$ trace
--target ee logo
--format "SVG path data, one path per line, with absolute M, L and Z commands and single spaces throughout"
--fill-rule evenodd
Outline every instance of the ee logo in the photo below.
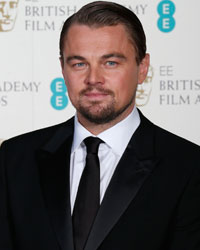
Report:
M 55 78 L 51 83 L 51 90 L 53 94 L 51 98 L 51 104 L 53 108 L 57 110 L 61 110 L 65 108 L 68 104 L 68 97 L 66 95 L 67 91 L 67 87 L 66 86 L 63 78 Z
M 173 16 L 175 12 L 175 5 L 172 1 L 168 0 L 162 0 L 158 5 L 157 10 L 160 17 L 159 18 L 157 24 L 160 31 L 165 32 L 169 32 L 173 30 L 175 26 L 175 20 Z

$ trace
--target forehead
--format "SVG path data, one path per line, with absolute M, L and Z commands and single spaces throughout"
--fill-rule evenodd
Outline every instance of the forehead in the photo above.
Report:
M 119 24 L 111 26 L 102 26 L 100 27 L 83 25 L 79 24 L 73 24 L 69 29 L 65 37 L 64 47 L 68 47 L 78 49 L 80 45 L 81 46 L 85 46 L 86 47 L 90 46 L 95 48 L 101 48 L 99 47 L 105 48 L 108 46 L 119 46 L 123 49 L 123 46 L 132 46 L 132 42 L 129 35 L 124 26 L 125 25 Z
M 100 26 L 94 25 L 91 26 L 83 24 L 72 24 L 68 31 L 67 36 L 71 33 L 73 33 L 74 36 L 74 33 L 92 33 L 110 33 L 112 35 L 119 34 L 117 33 L 122 33 L 126 36 L 128 37 L 128 31 L 127 33 L 125 26 L 121 24 L 113 25 L 104 25 Z M 111 32 L 114 31 L 114 33 Z

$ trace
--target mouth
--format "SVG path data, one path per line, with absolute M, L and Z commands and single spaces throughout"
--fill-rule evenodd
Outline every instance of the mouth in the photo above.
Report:
M 86 92 L 84 95 L 88 100 L 93 101 L 100 101 L 104 100 L 107 96 L 110 96 L 106 93 L 100 92 Z
M 88 91 L 90 92 L 86 92 L 85 95 L 86 96 L 90 96 L 88 97 L 93 96 L 95 96 L 93 97 L 98 96 L 107 96 L 108 94 L 109 93 L 95 91 Z
M 102 90 L 94 89 L 92 90 L 89 89 L 82 91 L 81 95 L 91 101 L 101 101 L 103 100 L 109 96 L 113 96 L 113 95 L 112 91 L 108 90 Z

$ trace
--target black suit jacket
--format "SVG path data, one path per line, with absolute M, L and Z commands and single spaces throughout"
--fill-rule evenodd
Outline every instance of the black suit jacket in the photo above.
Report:
M 131 139 L 119 163 L 108 187 L 84 250 L 200 250 L 200 152 L 199 147 L 164 130 L 154 125 L 140 114 L 141 118 L 141 123 Z M 0 155 L 0 165 L 1 169 L 0 180 L 0 250 L 73 250 L 73 241 L 70 202 L 69 177 L 69 159 L 73 135 L 73 118 L 65 123 L 26 134 L 7 141 L 2 145 Z

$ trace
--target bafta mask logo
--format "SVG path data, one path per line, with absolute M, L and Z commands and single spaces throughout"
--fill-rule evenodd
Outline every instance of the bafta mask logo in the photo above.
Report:
M 19 0 L 0 0 L 0 32 L 2 32 L 11 31 L 14 27 L 17 14 L 17 9 Z
M 153 68 L 151 65 L 149 68 L 148 74 L 144 82 L 143 83 L 138 85 L 136 95 L 136 105 L 139 106 L 144 106 L 148 103 L 150 96 L 152 88 L 152 82 L 154 74 Z

